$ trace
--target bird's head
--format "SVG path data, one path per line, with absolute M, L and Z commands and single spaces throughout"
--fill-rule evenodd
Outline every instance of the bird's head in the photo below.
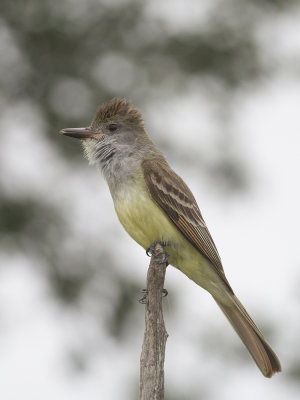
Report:
M 131 136 L 135 136 L 144 131 L 144 122 L 141 114 L 137 109 L 132 107 L 130 101 L 123 99 L 114 98 L 107 104 L 100 107 L 97 112 L 92 122 L 88 127 L 80 128 L 67 128 L 60 131 L 61 134 L 86 141 L 86 140 L 90 140 L 94 141 L 96 146 L 98 140 L 109 140 L 109 138 L 114 137 L 113 139 L 122 142 L 126 142 L 130 141 Z
M 111 100 L 108 104 L 101 106 L 98 110 L 92 122 L 88 127 L 82 128 L 67 128 L 60 131 L 61 134 L 82 140 L 84 147 L 86 156 L 92 164 L 98 164 L 103 170 L 110 166 L 115 165 L 118 160 L 129 158 L 133 160 L 138 157 L 141 160 L 140 154 L 150 153 L 153 148 L 153 144 L 145 131 L 143 118 L 141 114 L 137 109 L 132 107 L 130 101 L 116 98 Z M 114 164 L 110 163 L 114 159 Z

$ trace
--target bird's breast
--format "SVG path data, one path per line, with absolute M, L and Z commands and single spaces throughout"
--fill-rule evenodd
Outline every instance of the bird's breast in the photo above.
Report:
M 157 204 L 152 199 L 147 188 L 143 177 L 120 187 L 114 201 L 116 212 L 121 223 L 125 229 L 133 239 L 146 249 L 155 241 L 171 241 L 178 235 L 178 231 L 173 224 Z

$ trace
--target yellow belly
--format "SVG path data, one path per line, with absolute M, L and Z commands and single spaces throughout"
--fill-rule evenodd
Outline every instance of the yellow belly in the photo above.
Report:
M 120 190 L 117 197 L 114 199 L 115 207 L 119 220 L 131 237 L 145 249 L 151 246 L 154 241 L 162 241 L 167 243 L 166 250 L 169 255 L 169 263 L 179 269 L 191 279 L 214 295 L 218 296 L 224 290 L 224 286 L 214 268 L 210 263 L 182 234 L 166 215 L 162 209 L 152 200 L 144 182 L 133 185 L 125 190 Z
M 142 185 L 135 185 L 131 187 L 119 192 L 116 200 L 115 201 L 115 207 L 119 220 L 131 237 L 143 247 L 146 249 L 155 241 L 170 241 L 179 234 L 174 225 L 156 203 L 151 199 L 146 187 Z

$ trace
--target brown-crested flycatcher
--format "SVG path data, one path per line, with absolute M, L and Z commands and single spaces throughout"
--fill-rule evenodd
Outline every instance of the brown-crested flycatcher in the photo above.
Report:
M 159 151 L 146 133 L 142 116 L 138 110 L 131 107 L 131 103 L 123 99 L 113 99 L 107 105 L 100 107 L 91 125 L 86 128 L 78 128 L 62 129 L 61 134 L 83 140 L 85 153 L 90 162 L 97 165 L 103 173 L 108 184 L 119 220 L 131 237 L 145 249 L 149 248 L 156 241 L 165 242 L 170 263 L 211 294 L 243 342 L 264 376 L 270 377 L 275 373 L 281 371 L 280 361 L 234 293 L 224 273 L 220 257 L 193 195 L 185 183 L 170 167 L 164 155 Z

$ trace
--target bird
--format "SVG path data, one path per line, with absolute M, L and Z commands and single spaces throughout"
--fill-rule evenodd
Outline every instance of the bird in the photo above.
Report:
M 80 139 L 83 144 L 85 155 L 90 164 L 96 165 L 102 173 L 108 185 L 119 221 L 128 233 L 138 244 L 147 250 L 155 241 L 164 243 L 168 256 L 168 262 L 205 290 L 209 292 L 231 324 L 264 376 L 269 377 L 282 370 L 279 359 L 232 289 L 225 275 L 220 256 L 195 199 L 191 191 L 180 176 L 173 171 L 164 155 L 156 146 L 147 133 L 143 117 L 140 111 L 132 105 L 130 101 L 122 98 L 114 98 L 106 104 L 101 105 L 90 125 L 83 128 L 67 128 L 60 131 L 62 135 Z

